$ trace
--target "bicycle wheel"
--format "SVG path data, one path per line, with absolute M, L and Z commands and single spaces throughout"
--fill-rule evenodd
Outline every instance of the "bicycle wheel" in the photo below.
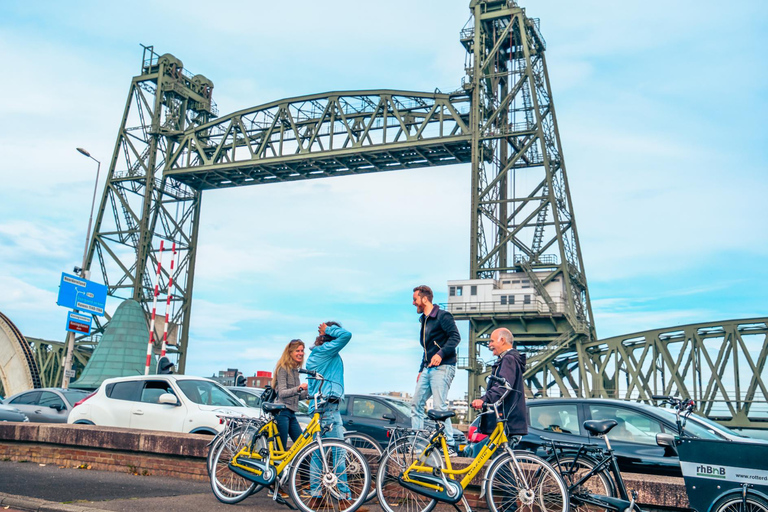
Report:
M 559 465 L 557 469 L 565 482 L 570 496 L 570 511 L 575 512 L 602 512 L 604 508 L 585 503 L 580 499 L 580 495 L 591 494 L 612 497 L 618 497 L 612 479 L 605 470 L 595 473 L 587 480 L 576 488 L 572 488 L 573 484 L 577 482 L 598 464 L 591 458 L 580 457 L 576 458 L 573 454 L 559 457 Z M 556 460 L 550 459 L 550 464 L 555 465 Z
M 544 460 L 527 452 L 516 452 L 513 457 L 509 455 L 503 456 L 496 460 L 490 470 L 486 487 L 486 498 L 489 509 L 493 512 L 502 512 L 514 510 L 516 512 L 547 510 L 549 512 L 566 512 L 568 508 L 568 494 L 563 480 L 554 468 Z
M 292 460 L 289 487 L 290 495 L 295 505 L 304 512 L 326 509 L 341 512 L 353 512 L 366 500 L 371 481 L 370 470 L 364 456 L 354 447 L 339 439 L 322 439 L 322 446 L 316 441 L 305 448 Z
M 344 432 L 344 440 L 359 450 L 365 458 L 370 470 L 371 476 L 371 483 L 370 490 L 366 498 L 367 502 L 376 495 L 375 478 L 382 453 L 381 445 L 371 436 L 357 432 Z
M 210 477 L 211 473 L 211 469 L 213 464 L 214 456 L 221 443 L 227 438 L 231 438 L 236 437 L 235 432 L 239 435 L 247 434 L 253 435 L 258 427 L 258 425 L 249 423 L 245 424 L 240 424 L 224 430 L 216 435 L 209 445 L 206 462 L 207 470 Z
M 400 485 L 398 478 L 414 461 L 423 451 L 427 440 L 417 437 L 410 437 L 402 439 L 386 450 L 380 461 L 376 479 L 376 493 L 381 507 L 387 512 L 430 512 L 435 508 L 437 501 L 409 490 Z M 430 462 L 437 467 L 442 467 L 442 460 L 434 451 L 430 456 Z
M 733 494 L 731 495 L 725 496 L 718 500 L 712 508 L 713 512 L 768 512 L 768 502 L 762 498 L 753 494 L 749 494 L 746 498 L 746 506 L 742 509 L 742 496 L 739 494 Z
M 230 435 L 223 437 L 213 455 L 210 473 L 210 481 L 212 490 L 216 498 L 220 501 L 227 504 L 235 504 L 245 499 L 252 493 L 262 489 L 263 487 L 234 473 L 229 469 L 228 464 L 241 448 L 251 442 L 252 435 L 248 435 L 248 429 L 236 429 Z

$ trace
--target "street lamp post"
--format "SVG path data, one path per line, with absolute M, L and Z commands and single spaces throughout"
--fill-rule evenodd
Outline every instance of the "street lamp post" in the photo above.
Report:
M 93 215 L 94 210 L 100 172 L 100 161 L 91 156 L 89 152 L 82 148 L 76 148 L 78 152 L 91 159 L 97 162 L 97 172 L 91 208 L 86 237 L 82 264 L 80 274 L 82 278 L 87 279 L 90 277 L 90 271 L 87 267 L 87 253 L 90 240 Z M 62 388 L 67 389 L 69 385 L 70 377 L 67 371 L 71 369 L 72 364 L 75 340 L 75 333 L 70 331 L 68 334 L 67 348 L 66 355 L 63 367 L 63 371 Z

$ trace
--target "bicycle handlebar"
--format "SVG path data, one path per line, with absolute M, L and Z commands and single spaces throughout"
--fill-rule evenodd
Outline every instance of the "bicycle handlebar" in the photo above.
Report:
M 305 368 L 301 368 L 297 371 L 301 374 L 305 374 L 308 375 L 312 377 L 315 377 L 319 374 L 315 371 L 313 370 L 303 369 Z M 322 376 L 319 377 L 322 379 Z

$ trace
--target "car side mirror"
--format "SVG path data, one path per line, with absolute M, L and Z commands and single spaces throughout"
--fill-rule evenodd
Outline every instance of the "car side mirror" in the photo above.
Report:
M 50 408 L 60 412 L 65 409 L 64 405 L 62 404 L 54 403 L 49 406 Z
M 165 393 L 160 395 L 158 399 L 158 403 L 163 404 L 178 406 L 180 404 L 177 398 L 174 394 L 170 393 Z
M 396 417 L 394 415 L 390 414 L 384 414 L 383 413 L 382 418 L 388 420 L 392 423 L 393 423 L 396 421 Z
M 656 443 L 657 445 L 665 448 L 665 456 L 677 456 L 676 444 L 674 436 L 670 434 L 666 433 L 657 433 L 656 436 Z
M 238 398 L 238 399 L 243 406 L 247 406 L 247 404 L 244 399 L 240 398 Z

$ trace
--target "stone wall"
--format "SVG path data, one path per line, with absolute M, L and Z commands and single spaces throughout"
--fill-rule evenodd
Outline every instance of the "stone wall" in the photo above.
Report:
M 207 481 L 208 477 L 205 465 L 208 444 L 211 440 L 210 436 L 83 425 L 25 423 L 0 423 L 0 459 L 59 465 L 65 467 L 80 467 L 87 469 L 136 473 L 142 475 L 171 476 L 182 478 Z M 662 477 L 647 475 L 623 474 L 627 488 L 637 490 L 639 503 L 666 510 L 688 508 L 688 502 L 682 478 Z M 466 492 L 471 506 L 484 506 L 484 500 L 478 501 L 479 488 L 482 478 L 482 471 Z M 455 459 L 453 469 L 460 469 L 470 463 L 472 459 Z

